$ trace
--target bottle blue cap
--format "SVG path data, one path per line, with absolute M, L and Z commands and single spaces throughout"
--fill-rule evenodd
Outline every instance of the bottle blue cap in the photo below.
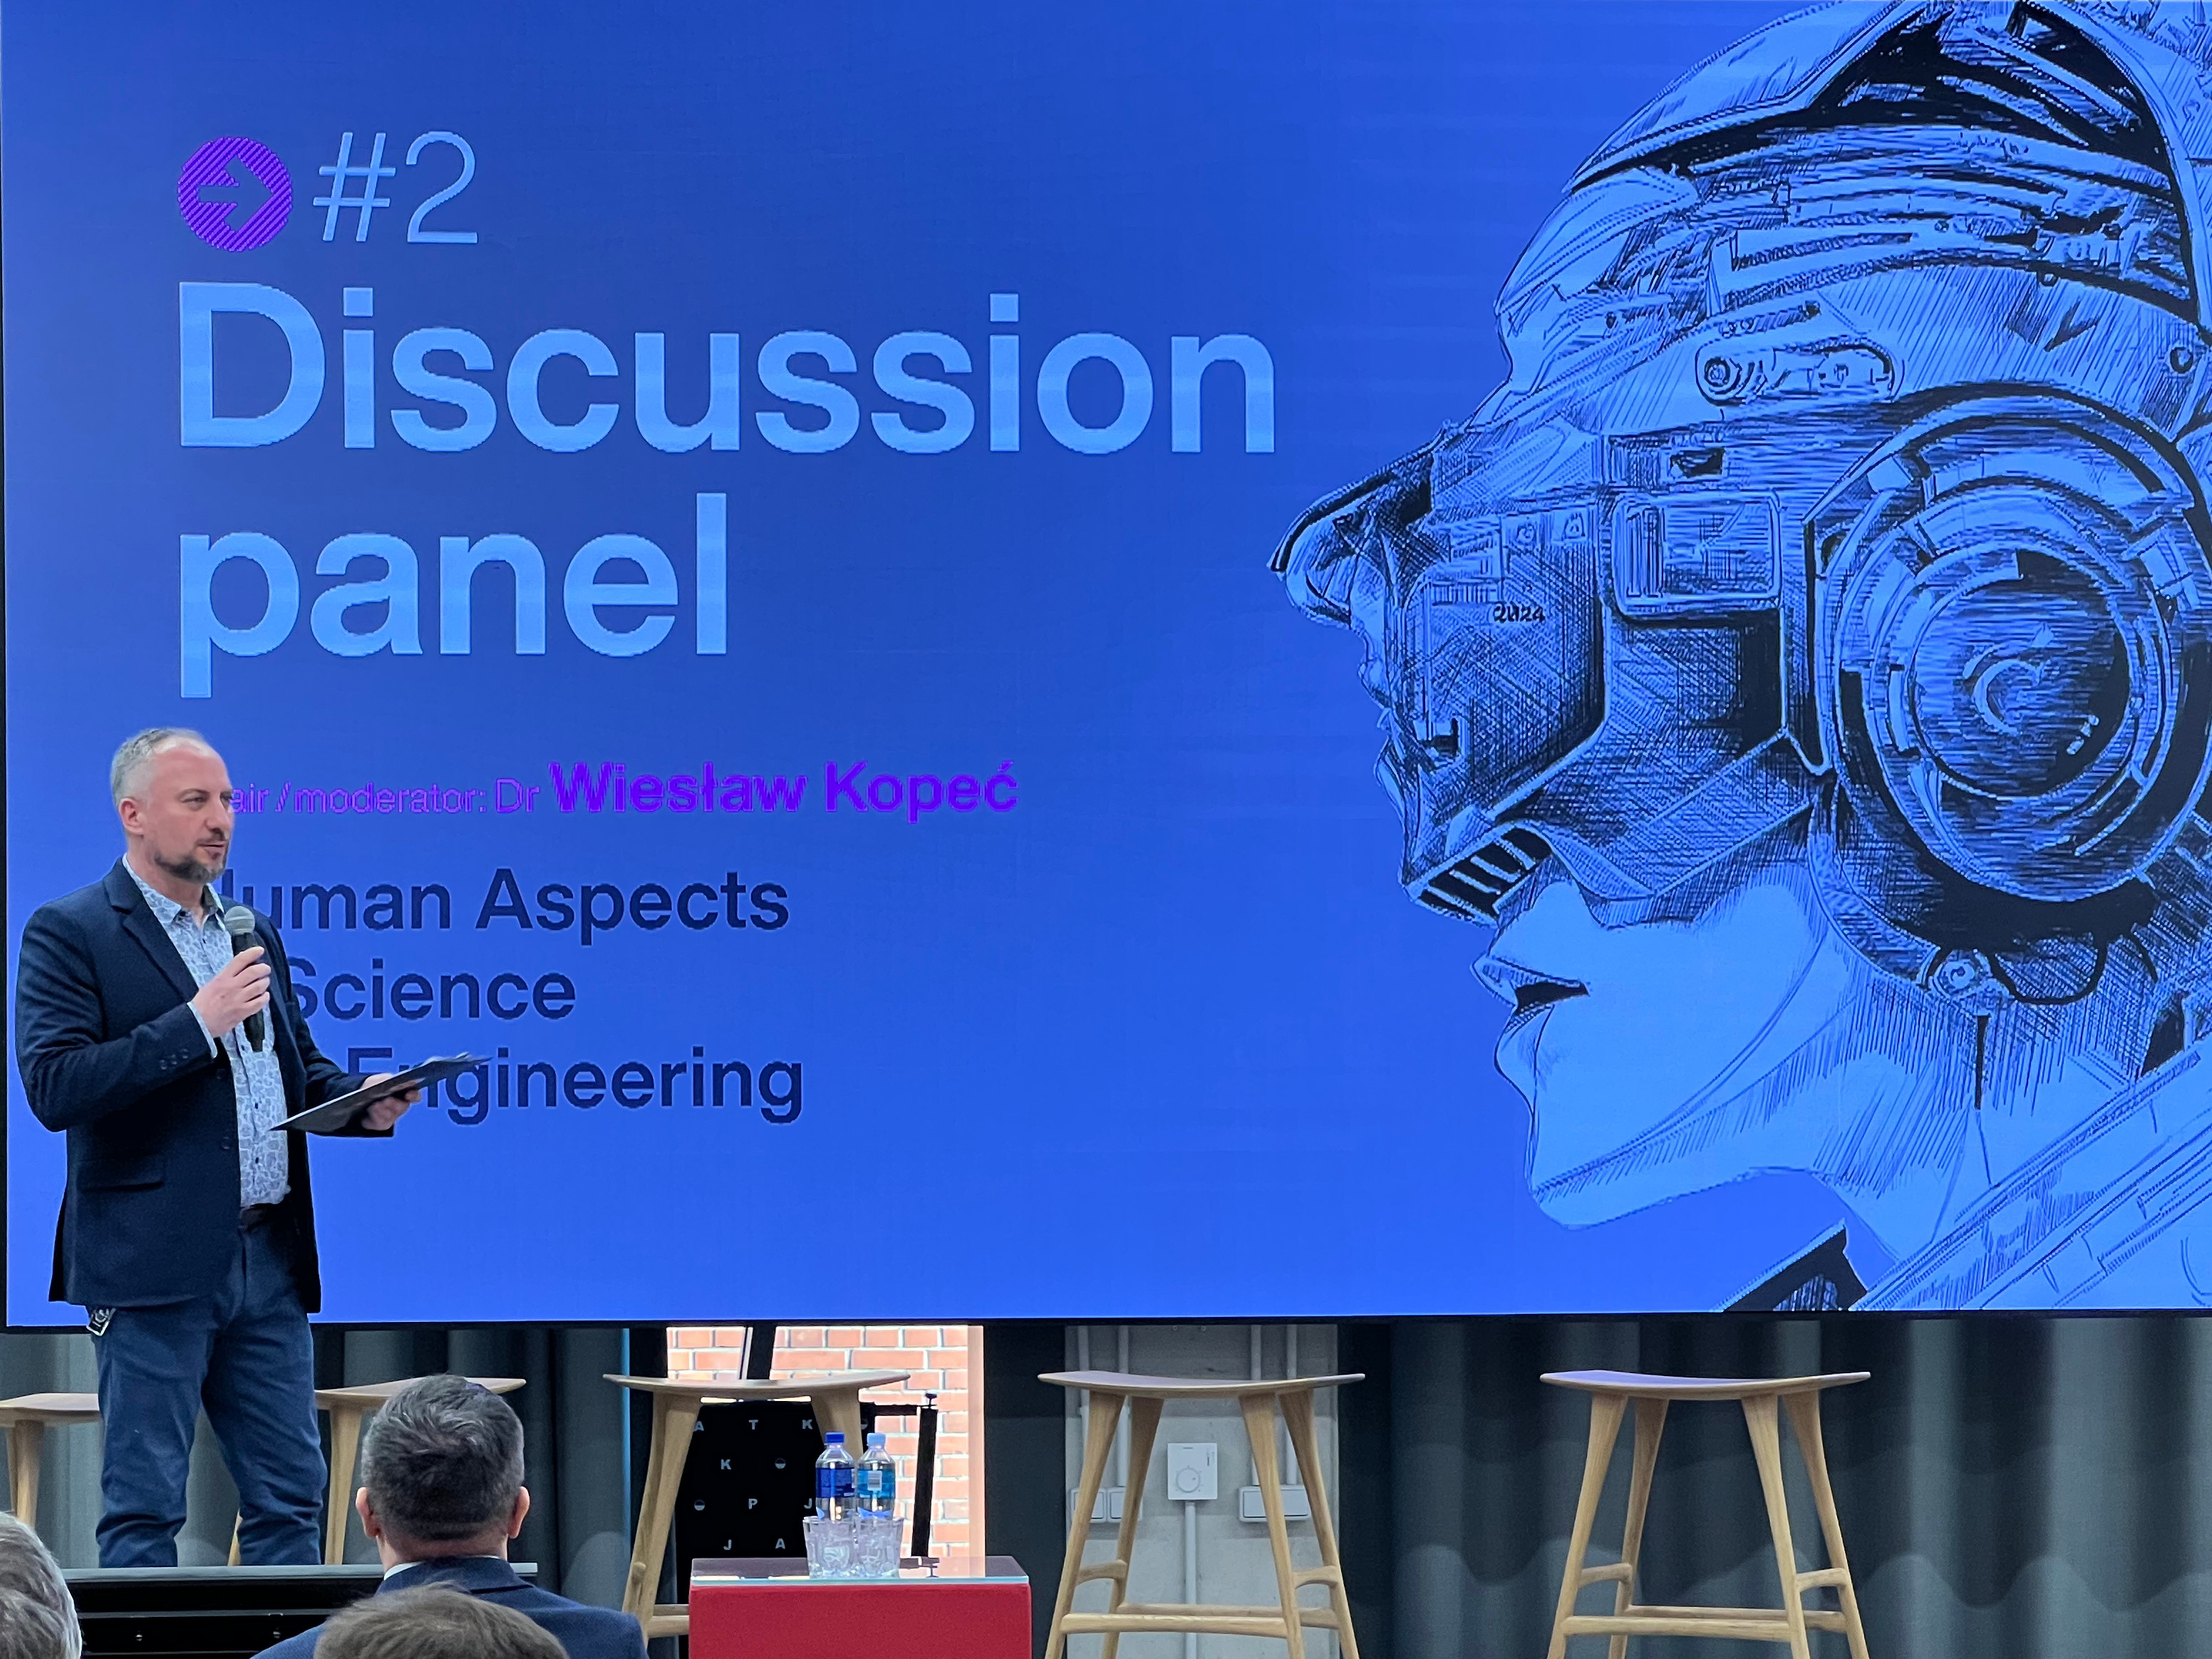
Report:
M 842 1445 L 845 1443 L 845 1435 L 841 1431 L 830 1431 L 826 1434 L 826 1443 Z

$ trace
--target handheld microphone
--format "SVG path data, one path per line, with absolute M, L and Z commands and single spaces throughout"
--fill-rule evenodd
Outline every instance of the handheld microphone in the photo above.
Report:
M 230 936 L 234 957 L 257 945 L 254 914 L 244 905 L 236 905 L 225 911 L 222 918 L 224 927 Z M 264 1048 L 267 1021 L 264 1013 L 256 1012 L 246 1017 L 242 1025 L 247 1042 L 258 1052 Z

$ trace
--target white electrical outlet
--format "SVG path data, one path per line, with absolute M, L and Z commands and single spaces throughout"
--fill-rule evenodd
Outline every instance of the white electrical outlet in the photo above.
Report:
M 1310 1520 L 1311 1516 L 1310 1499 L 1303 1486 L 1285 1486 L 1280 1492 L 1285 1520 Z M 1264 1523 L 1267 1518 L 1263 1497 L 1257 1485 L 1241 1488 L 1239 1494 L 1239 1512 L 1243 1521 Z
M 1218 1497 L 1218 1446 L 1212 1443 L 1170 1443 L 1166 1449 L 1167 1496 L 1171 1499 L 1180 1501 L 1211 1501 Z
M 1095 1499 L 1091 1520 L 1093 1524 L 1120 1522 L 1124 1515 L 1125 1488 L 1118 1486 L 1110 1488 L 1101 1488 Z M 1076 1489 L 1070 1489 L 1068 1495 L 1068 1509 L 1070 1516 L 1073 1514 L 1079 1494 Z

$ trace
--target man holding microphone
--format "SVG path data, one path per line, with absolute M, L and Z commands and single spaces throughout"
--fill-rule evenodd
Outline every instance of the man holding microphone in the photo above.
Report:
M 240 1559 L 249 1565 L 317 1563 L 325 1469 L 319 1442 L 308 1317 L 321 1304 L 305 1134 L 270 1133 L 283 1118 L 376 1080 L 348 1074 L 316 1049 L 294 994 L 283 946 L 270 918 L 253 912 L 253 945 L 235 951 L 213 883 L 228 863 L 234 824 L 231 786 L 222 757 L 196 732 L 158 727 L 128 739 L 114 756 L 111 788 L 127 844 L 124 856 L 100 882 L 40 907 L 24 928 L 16 991 L 17 1059 L 30 1108 L 45 1127 L 68 1134 L 68 1182 L 58 1228 L 52 1297 L 86 1306 L 95 1346 L 105 1443 L 99 1545 L 101 1566 L 174 1566 L 197 1413 L 204 1407 L 239 1490 Z M 386 1134 L 415 1095 L 376 1103 L 350 1133 Z

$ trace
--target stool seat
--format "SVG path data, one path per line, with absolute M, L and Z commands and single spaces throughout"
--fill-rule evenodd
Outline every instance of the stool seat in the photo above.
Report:
M 1820 1396 L 1828 1389 L 1869 1380 L 1870 1373 L 1856 1372 L 1778 1378 L 1688 1377 L 1607 1370 L 1545 1373 L 1542 1382 L 1590 1395 L 1590 1424 L 1584 1474 L 1569 1545 L 1547 1659 L 1566 1659 L 1570 1641 L 1583 1635 L 1608 1637 L 1607 1659 L 1624 1659 L 1632 1636 L 1704 1636 L 1787 1646 L 1793 1659 L 1809 1659 L 1808 1631 L 1844 1634 L 1852 1659 L 1869 1659 L 1863 1626 L 1826 1462 L 1820 1419 Z M 1669 1407 L 1676 1402 L 1735 1402 L 1744 1413 L 1760 1479 L 1784 1595 L 1782 1607 L 1690 1607 L 1638 1604 L 1635 1596 L 1642 1537 L 1659 1445 Z M 1620 1563 L 1593 1568 L 1583 1565 L 1619 1430 L 1632 1402 L 1636 1419 L 1635 1446 Z M 1786 1409 L 1808 1477 L 1831 1565 L 1808 1572 L 1798 1571 L 1783 1478 L 1779 1419 Z M 1576 1605 L 1583 1589 L 1607 1583 L 1613 1587 L 1613 1609 L 1607 1614 L 1579 1614 Z M 1838 1609 L 1804 1607 L 1805 1593 L 1826 1589 L 1838 1595 Z
M 347 1385 L 315 1390 L 315 1401 L 319 1408 L 330 1411 L 343 1407 L 362 1407 L 373 1414 L 402 1390 L 423 1379 L 403 1378 L 380 1382 Z M 465 1379 L 497 1395 L 511 1393 L 526 1385 L 524 1378 L 471 1376 Z
M 912 1376 L 905 1370 L 853 1370 L 754 1380 L 721 1376 L 698 1379 L 605 1374 L 607 1381 L 650 1396 L 653 1413 L 647 1462 L 623 1609 L 639 1619 L 647 1639 L 690 1634 L 689 1607 L 653 1601 L 692 1436 L 702 1406 L 744 1401 L 808 1401 L 824 1430 L 842 1432 L 850 1446 L 860 1445 L 863 1422 L 859 1395 L 866 1389 L 896 1387 Z
M 1629 1398 L 1690 1401 L 1736 1401 L 1769 1395 L 1776 1396 L 1817 1392 L 1870 1380 L 1871 1372 L 1856 1372 L 1769 1379 L 1745 1379 L 1678 1376 L 1598 1370 L 1543 1374 L 1540 1380 L 1547 1384 L 1597 1394 L 1617 1394 Z
M 42 1392 L 0 1401 L 0 1425 L 8 1431 L 8 1454 L 11 1509 L 17 1517 L 35 1530 L 45 1431 L 49 1427 L 97 1423 L 100 1417 L 96 1393 Z
M 1267 1379 L 1199 1379 L 1160 1377 L 1137 1374 L 1097 1371 L 1073 1371 L 1039 1375 L 1041 1381 L 1064 1387 L 1124 1396 L 1144 1396 L 1160 1400 L 1237 1398 L 1261 1395 L 1273 1396 L 1363 1382 L 1364 1373 Z
M 1332 1516 L 1328 1508 L 1315 1431 L 1314 1395 L 1320 1389 L 1361 1382 L 1364 1373 L 1260 1379 L 1198 1379 L 1085 1370 L 1041 1374 L 1040 1381 L 1097 1395 L 1086 1416 L 1084 1461 L 1044 1659 L 1064 1659 L 1069 1635 L 1102 1633 L 1101 1659 L 1115 1659 L 1121 1633 L 1210 1633 L 1282 1639 L 1291 1659 L 1304 1659 L 1304 1631 L 1308 1626 L 1334 1631 L 1343 1659 L 1359 1659 Z M 1275 1566 L 1279 1601 L 1274 1607 L 1138 1602 L 1128 1599 L 1132 1553 L 1145 1481 L 1163 1408 L 1169 1400 L 1237 1399 L 1246 1425 Z M 1125 1502 L 1114 1559 L 1086 1566 L 1082 1557 L 1106 1466 L 1125 1408 L 1128 1416 L 1131 1492 Z M 1279 1409 L 1308 1496 L 1322 1565 L 1301 1571 L 1292 1567 L 1274 1422 Z M 1109 1603 L 1104 1613 L 1076 1613 L 1072 1601 L 1079 1584 L 1097 1579 L 1109 1583 Z M 1323 1586 L 1329 1598 L 1327 1606 L 1301 1606 L 1298 1592 L 1308 1585 Z
M 658 1395 L 691 1398 L 702 1405 L 732 1403 L 743 1400 L 771 1401 L 806 1400 L 826 1389 L 857 1393 L 870 1389 L 895 1387 L 909 1378 L 911 1372 L 893 1370 L 859 1370 L 774 1379 L 746 1379 L 721 1376 L 678 1379 L 606 1374 L 606 1379 L 625 1388 Z M 842 1431 L 843 1423 L 833 1421 L 831 1428 Z
M 33 1422 L 51 1426 L 100 1421 L 100 1411 L 97 1394 L 51 1392 L 28 1395 L 0 1401 L 0 1426 L 11 1426 L 21 1422 Z

